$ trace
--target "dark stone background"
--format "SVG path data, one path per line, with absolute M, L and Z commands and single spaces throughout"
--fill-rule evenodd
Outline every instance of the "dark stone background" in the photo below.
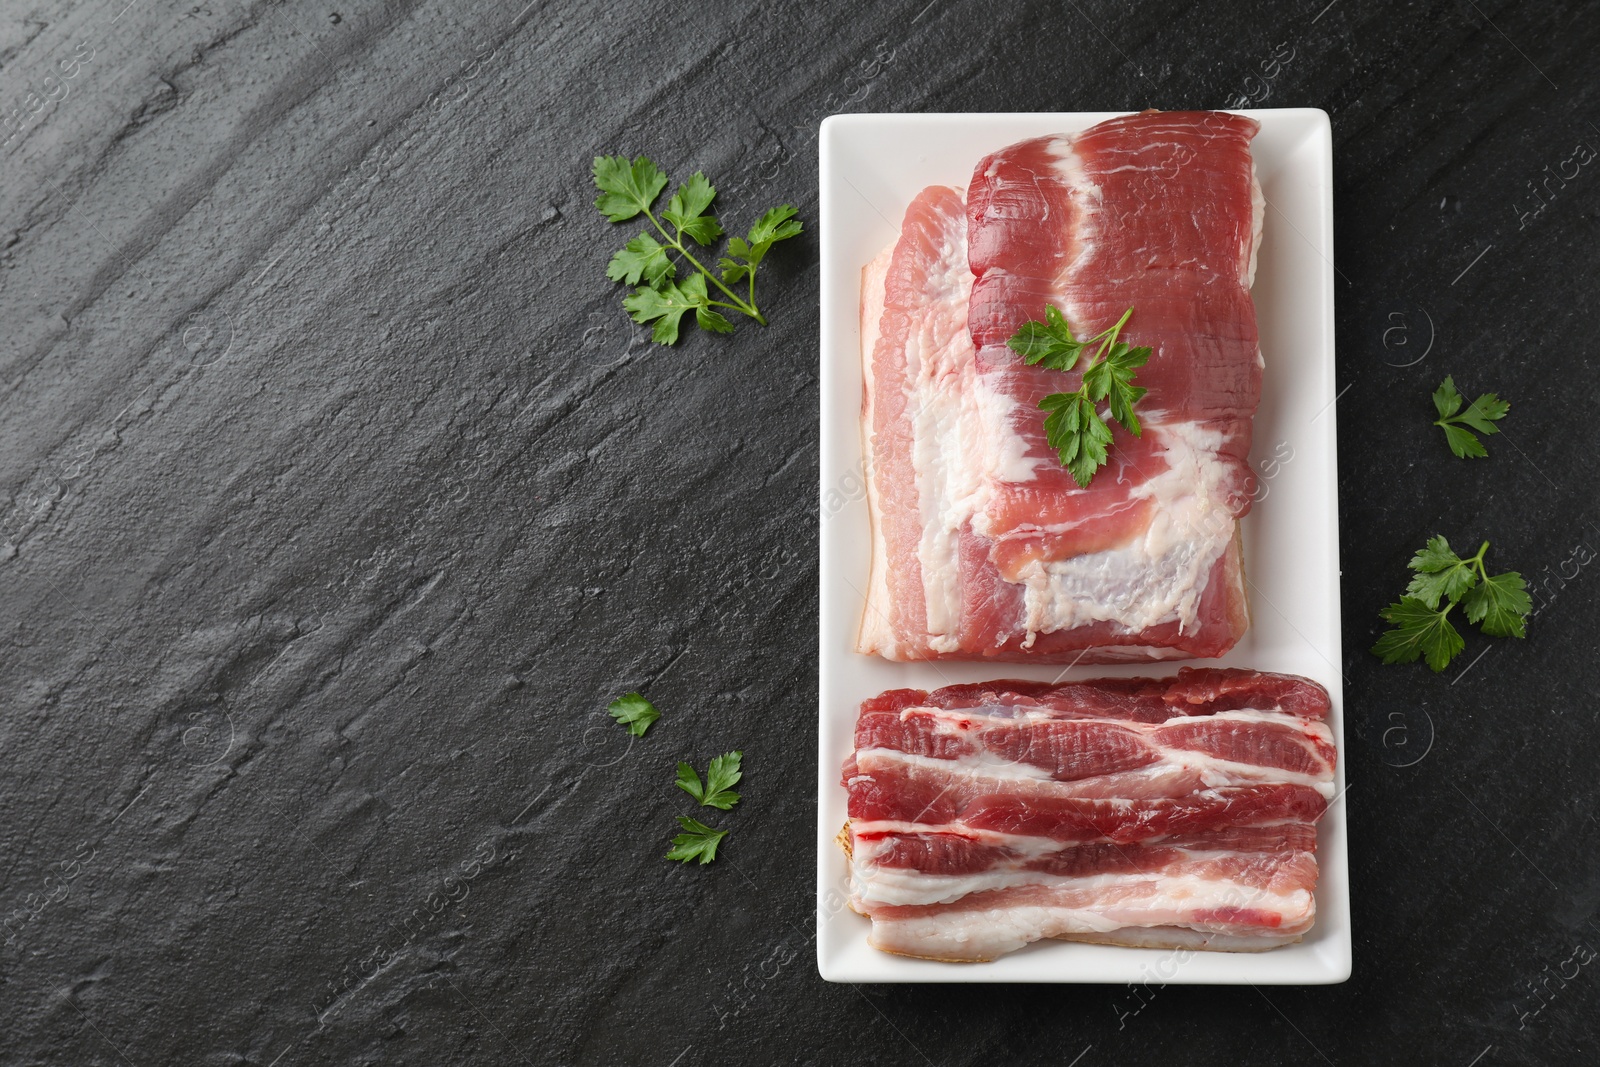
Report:
M 1039 3 L 757 4 L 306 4 L 11 0 L 0 11 L 0 100 L 9 119 L 0 187 L 0 769 L 0 1060 L 7 1064 L 600 1063 L 1479 1064 L 1595 1063 L 1600 891 L 1600 832 L 1594 813 L 1595 568 L 1594 297 L 1600 174 L 1587 165 L 1534 216 L 1530 188 L 1599 136 L 1600 11 L 1572 2 Z M 723 215 L 736 224 L 785 199 L 815 222 L 818 121 L 846 110 L 1079 110 L 1223 106 L 1239 97 L 1330 111 L 1336 143 L 1339 372 L 1355 978 L 1331 988 L 855 987 L 822 984 L 813 961 L 817 434 L 816 236 L 776 252 L 762 284 L 773 326 L 653 348 L 626 319 L 602 267 L 623 237 L 592 210 L 591 155 L 647 152 L 679 178 L 699 167 L 723 184 Z M 1367 652 L 1412 551 L 1436 531 L 1529 575 L 1544 591 L 1526 642 L 1480 638 L 1446 674 L 1379 665 Z M 718 864 L 685 869 L 660 858 L 685 800 L 670 785 L 675 760 L 745 750 L 745 796 Z M 1428 394 L 1446 373 L 1515 404 L 1486 461 L 1456 461 L 1432 425 Z M 665 712 L 647 738 L 631 744 L 602 709 L 639 687 Z

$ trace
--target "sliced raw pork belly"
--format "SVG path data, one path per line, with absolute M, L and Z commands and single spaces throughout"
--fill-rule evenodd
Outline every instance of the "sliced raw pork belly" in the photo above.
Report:
M 861 704 L 853 753 L 844 764 L 853 908 L 874 921 L 869 943 L 888 952 L 951 961 L 986 961 L 1045 937 L 1130 945 L 1261 951 L 1300 939 L 1315 921 L 1316 824 L 1332 796 L 1336 759 L 1326 689 L 1305 678 L 1248 671 L 1184 668 L 1174 680 L 1122 679 L 1056 685 L 1004 681 L 936 690 L 893 690 Z
M 1010 146 L 979 162 L 966 197 L 943 186 L 927 189 L 910 204 L 899 240 L 864 270 L 862 326 L 866 387 L 863 418 L 873 526 L 873 563 L 858 650 L 902 661 L 939 658 L 1101 662 L 1221 656 L 1249 626 L 1237 520 L 1249 509 L 1251 424 L 1260 396 L 1262 363 L 1250 293 L 1263 206 L 1249 147 L 1258 125 L 1249 118 L 1214 112 L 1146 113 L 1105 122 L 1074 136 L 1044 137 Z M 1062 310 L 1078 338 L 1095 335 L 1134 308 L 1120 339 L 1154 349 L 1135 382 L 1149 390 L 1138 406 L 1142 437 L 1116 427 L 1108 461 L 1085 490 L 1078 487 L 1045 440 L 1040 398 L 1080 387 L 1081 374 L 1026 366 L 1005 342 L 1025 320 L 1042 320 L 1047 304 Z

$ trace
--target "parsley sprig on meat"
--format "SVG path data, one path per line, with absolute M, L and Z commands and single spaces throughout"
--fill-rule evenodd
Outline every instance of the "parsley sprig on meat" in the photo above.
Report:
M 1107 463 L 1107 450 L 1113 440 L 1109 422 L 1112 418 L 1137 437 L 1142 431 L 1133 406 L 1148 390 L 1132 384 L 1138 368 L 1146 365 L 1153 351 L 1149 346 L 1133 347 L 1117 338 L 1134 311 L 1131 306 L 1113 326 L 1086 340 L 1076 340 L 1061 310 L 1046 305 L 1044 322 L 1026 321 L 1006 343 L 1029 364 L 1062 371 L 1074 369 L 1085 350 L 1099 344 L 1085 364 L 1079 390 L 1047 394 L 1038 406 L 1049 413 L 1045 421 L 1046 439 L 1081 489 L 1087 488 L 1097 471 Z M 1108 407 L 1109 419 L 1098 409 L 1103 402 Z

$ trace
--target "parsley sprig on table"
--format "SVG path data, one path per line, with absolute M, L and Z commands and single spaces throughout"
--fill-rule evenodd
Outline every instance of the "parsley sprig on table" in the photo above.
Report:
M 1424 657 L 1432 670 L 1440 673 L 1465 646 L 1465 641 L 1447 617 L 1454 608 L 1461 605 L 1468 622 L 1479 626 L 1481 631 L 1492 636 L 1524 637 L 1526 618 L 1533 608 L 1522 576 L 1514 571 L 1490 575 L 1484 561 L 1490 543 L 1485 540 L 1475 556 L 1463 559 L 1451 549 L 1445 537 L 1435 535 L 1407 566 L 1416 572 L 1403 597 L 1380 613 L 1394 627 L 1382 634 L 1371 650 L 1386 663 L 1412 662 Z
M 739 800 L 739 794 L 730 788 L 739 782 L 742 776 L 741 768 L 742 752 L 734 751 L 714 758 L 710 761 L 704 786 L 696 770 L 687 762 L 678 762 L 676 784 L 701 804 L 723 810 L 731 809 Z
M 677 821 L 685 833 L 672 837 L 673 847 L 664 858 L 686 863 L 697 860 L 703 865 L 714 861 L 719 843 L 730 831 L 715 829 L 686 816 L 678 816 Z
M 1134 311 L 1131 306 L 1112 327 L 1086 340 L 1075 340 L 1062 312 L 1053 306 L 1046 306 L 1044 322 L 1026 321 L 1006 343 L 1028 363 L 1062 371 L 1073 370 L 1085 350 L 1099 343 L 1083 370 L 1080 388 L 1073 392 L 1048 394 L 1038 406 L 1049 413 L 1045 421 L 1046 439 L 1081 489 L 1087 488 L 1097 471 L 1107 463 L 1107 450 L 1113 439 L 1108 419 L 1098 409 L 1104 401 L 1111 417 L 1136 437 L 1142 432 L 1133 406 L 1148 390 L 1132 384 L 1138 367 L 1145 366 L 1152 353 L 1151 347 L 1132 347 L 1117 338 Z
M 601 193 L 595 205 L 613 224 L 644 215 L 661 239 L 644 230 L 613 256 L 607 268 L 607 277 L 637 287 L 622 303 L 636 323 L 653 323 L 652 340 L 669 346 L 679 339 L 681 319 L 692 310 L 701 328 L 718 333 L 731 333 L 735 325 L 717 309 L 736 311 L 765 326 L 767 321 L 756 304 L 755 290 L 757 270 L 773 244 L 803 232 L 794 207 L 786 204 L 766 211 L 743 237 L 732 237 L 715 274 L 694 256 L 684 238 L 704 248 L 725 234 L 719 219 L 707 213 L 717 192 L 702 172 L 695 172 L 677 189 L 659 215 L 651 209 L 670 180 L 648 157 L 603 156 L 593 159 L 593 178 Z M 680 282 L 674 254 L 693 271 Z M 729 286 L 744 281 L 743 296 Z
M 1451 376 L 1447 376 L 1432 396 L 1435 407 L 1440 417 L 1434 424 L 1442 428 L 1452 452 L 1459 458 L 1476 458 L 1488 456 L 1487 450 L 1472 430 L 1488 435 L 1496 434 L 1500 430 L 1493 424 L 1507 414 L 1510 404 L 1493 393 L 1482 394 L 1463 411 L 1464 397 L 1458 392 Z

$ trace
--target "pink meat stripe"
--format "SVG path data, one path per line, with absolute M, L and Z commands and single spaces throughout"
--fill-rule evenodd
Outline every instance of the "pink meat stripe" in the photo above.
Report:
M 871 944 L 885 951 L 939 960 L 986 961 L 1045 937 L 1136 945 L 1259 950 L 1299 940 L 1315 921 L 1316 825 L 1332 796 L 1336 757 L 1325 689 L 1305 678 L 1240 670 L 1184 668 L 1174 679 L 1115 679 L 1059 685 L 1012 681 L 953 686 L 935 691 L 893 690 L 863 702 L 843 779 L 848 801 L 853 909 L 872 918 Z
M 864 271 L 862 316 L 866 404 L 864 419 L 873 519 L 873 571 L 858 649 L 892 659 L 976 659 L 1102 662 L 1221 656 L 1244 634 L 1248 620 L 1237 520 L 1249 510 L 1252 489 L 1247 461 L 1263 366 L 1250 293 L 1263 207 L 1249 147 L 1259 126 L 1249 118 L 1214 112 L 1148 112 L 1111 120 L 1076 135 L 1038 138 L 1007 147 L 978 162 L 967 191 L 930 187 L 908 207 L 899 240 Z M 1122 339 L 1155 350 L 1137 382 L 1150 390 L 1139 406 L 1142 437 L 1115 428 L 1109 463 L 1085 490 L 1078 488 L 1045 441 L 1040 398 L 1079 387 L 1080 374 L 1028 367 L 1004 343 L 1023 322 L 1043 318 L 1046 304 L 1063 309 L 1077 337 L 1093 335 L 1133 308 Z

